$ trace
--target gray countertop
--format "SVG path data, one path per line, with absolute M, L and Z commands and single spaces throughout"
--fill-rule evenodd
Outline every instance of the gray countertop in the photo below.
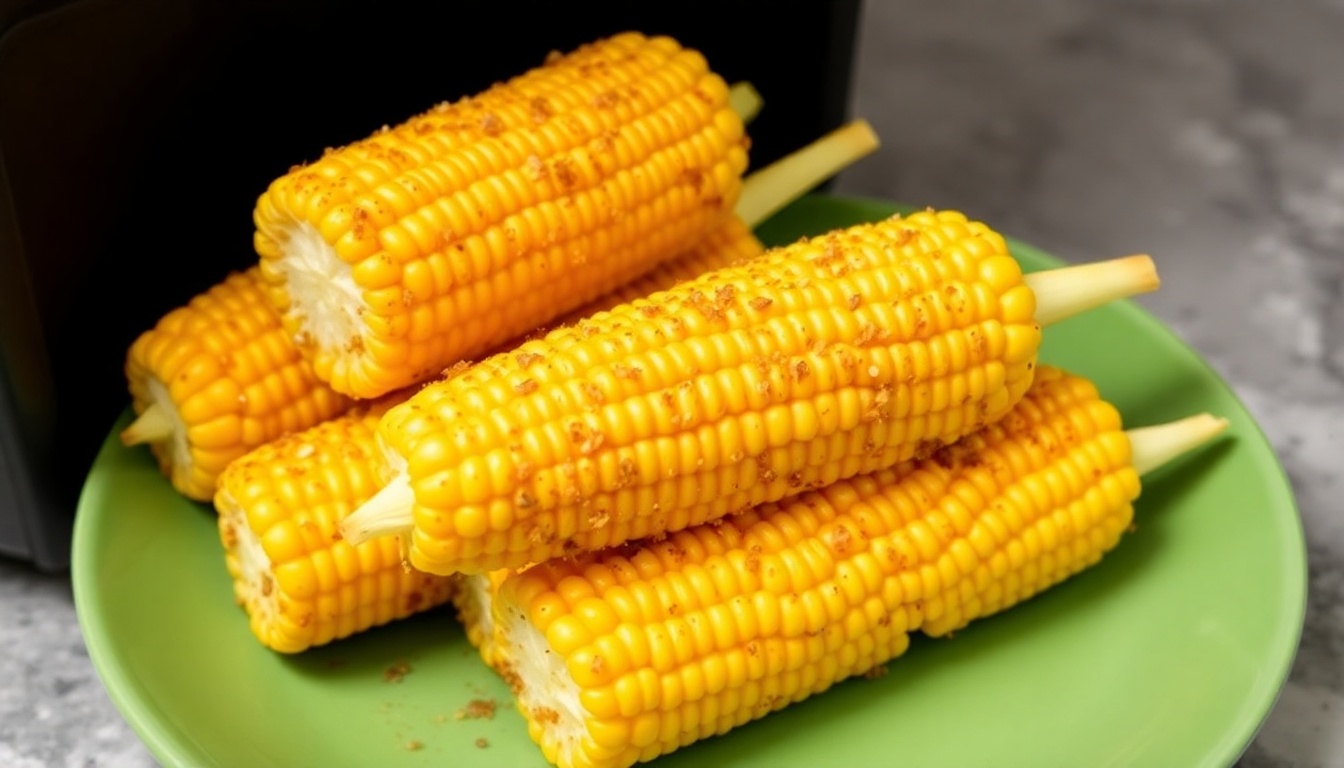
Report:
M 835 191 L 964 210 L 1008 233 L 1062 256 L 1082 259 L 1131 252 L 1137 243 L 1159 258 L 1166 284 L 1187 286 L 1142 298 L 1145 304 L 1204 355 L 1251 409 L 1279 453 L 1297 495 L 1309 547 L 1310 594 L 1302 643 L 1286 689 L 1240 764 L 1248 768 L 1344 766 L 1344 516 L 1338 513 L 1344 450 L 1344 4 L 1341 0 L 1187 0 L 1068 3 L 1057 0 L 962 0 L 953 3 L 869 2 L 860 43 L 852 114 L 869 118 L 885 142 L 880 154 L 845 173 Z M 77 624 L 67 577 L 38 574 L 19 563 L 0 562 L 0 767 L 153 765 L 153 761 L 112 706 L 92 669 Z

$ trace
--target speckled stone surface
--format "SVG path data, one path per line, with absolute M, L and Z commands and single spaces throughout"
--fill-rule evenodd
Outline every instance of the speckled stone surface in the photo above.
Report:
M 1281 699 L 1239 765 L 1243 768 L 1344 767 L 1344 515 L 1338 514 L 1344 464 L 1344 0 L 1195 0 L 1076 2 L 1053 0 L 964 0 L 942 3 L 872 1 L 866 7 L 852 111 L 871 120 L 884 140 L 884 150 L 843 175 L 835 191 L 966 210 L 1015 236 L 1066 258 L 1095 258 L 1143 248 L 1159 255 L 1166 285 L 1199 286 L 1199 290 L 1165 290 L 1141 300 L 1202 353 L 1247 403 L 1279 452 L 1296 491 L 1309 545 L 1310 598 L 1301 648 Z M 110 704 L 83 649 L 67 581 L 0 559 L 0 767 L 149 766 L 154 762 Z

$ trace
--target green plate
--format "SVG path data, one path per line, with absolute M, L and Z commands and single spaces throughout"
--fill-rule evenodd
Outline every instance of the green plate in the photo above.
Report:
M 946 641 L 918 638 L 882 679 L 853 679 L 801 704 L 656 761 L 661 767 L 818 765 L 1225 766 L 1235 762 L 1271 708 L 1295 653 L 1305 609 L 1304 538 L 1289 486 L 1266 439 L 1226 384 L 1189 348 L 1143 309 L 1124 302 L 1051 327 L 1042 358 L 1093 378 L 1134 426 L 1206 411 L 1231 418 L 1230 438 L 1150 477 L 1136 509 L 1137 530 L 1098 566 L 1006 613 L 978 622 Z M 275 655 L 256 642 L 233 599 L 211 508 L 182 500 L 158 473 L 147 451 L 125 449 L 115 438 L 126 416 L 113 428 L 88 478 L 77 514 L 72 566 L 75 597 L 90 655 L 117 707 L 164 765 L 279 766 L 544 766 L 502 684 L 482 665 L 447 610 L 429 613 L 294 657 Z M 773 244 L 893 212 L 894 206 L 877 202 L 812 196 L 781 213 L 761 229 Z M 474 699 L 495 699 L 500 705 L 493 719 L 456 719 L 455 714 Z M 1032 247 L 1013 242 L 1014 251 L 1029 271 L 1059 263 Z M 412 668 L 398 683 L 385 681 L 384 672 L 401 661 Z M 1194 291 L 1201 286 L 1168 284 L 1163 290 Z

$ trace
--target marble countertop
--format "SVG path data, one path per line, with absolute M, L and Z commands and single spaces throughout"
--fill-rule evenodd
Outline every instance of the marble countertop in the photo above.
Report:
M 870 2 L 865 8 L 852 112 L 871 121 L 884 141 L 882 152 L 843 174 L 834 191 L 966 210 L 1015 236 L 1059 255 L 1111 255 L 1131 251 L 1137 241 L 1160 258 L 1165 281 L 1199 290 L 1161 291 L 1140 300 L 1204 355 L 1251 409 L 1278 452 L 1294 486 L 1308 541 L 1310 582 L 1305 630 L 1290 679 L 1263 728 L 1238 765 L 1248 768 L 1302 768 L 1344 765 L 1344 517 L 1338 513 L 1344 462 L 1344 0 L 1187 0 L 1062 3 L 1053 0 L 962 0 L 956 3 Z M 21 563 L 0 562 L 0 767 L 149 766 L 153 760 L 112 706 L 89 662 L 77 624 L 67 577 L 35 573 Z

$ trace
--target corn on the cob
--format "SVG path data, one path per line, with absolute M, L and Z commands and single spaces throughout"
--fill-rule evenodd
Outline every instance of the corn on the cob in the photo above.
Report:
M 847 481 L 653 541 L 537 564 L 494 585 L 495 658 L 513 687 L 530 734 L 550 761 L 564 768 L 632 765 L 720 733 L 825 690 L 840 680 L 876 668 L 906 651 L 912 631 L 942 634 L 1030 597 L 1098 561 L 1131 525 L 1133 501 L 1141 491 L 1138 467 L 1156 454 L 1174 455 L 1213 437 L 1225 423 L 1208 415 L 1127 440 L 1118 415 L 1087 381 L 1044 367 L 1026 397 L 1005 419 L 930 457 Z
M 376 424 L 386 408 L 402 397 L 390 395 L 382 400 L 361 404 L 342 416 L 260 447 L 231 464 L 222 474 L 215 499 L 220 534 L 237 601 L 245 608 L 253 634 L 265 645 L 282 653 L 295 653 L 447 603 L 451 596 L 452 579 L 424 574 L 404 568 L 396 540 L 369 541 L 356 546 L 339 538 L 337 522 L 377 491 Z
M 679 529 L 930 452 L 1004 415 L 1030 384 L 1043 318 L 1055 319 L 1087 305 L 1071 302 L 1069 283 L 1095 301 L 1094 289 L 1116 298 L 1157 287 L 1152 261 L 1142 256 L 1023 276 L 1000 235 L 956 212 L 925 211 L 802 241 L 565 327 L 424 388 L 385 416 L 379 426 L 391 470 L 386 488 L 342 523 L 343 534 L 354 542 L 380 535 L 409 533 L 411 565 L 438 574 L 510 568 Z M 1038 290 L 1053 303 L 1036 303 Z
M 124 369 L 137 418 L 120 436 L 125 445 L 148 444 L 161 470 L 181 494 L 198 501 L 208 501 L 214 493 L 218 475 L 235 458 L 286 433 L 306 428 L 345 411 L 352 402 L 323 384 L 290 341 L 277 313 L 265 295 L 257 267 L 236 273 L 164 316 L 153 328 L 141 334 L 129 348 Z
M 736 205 L 747 160 L 743 122 L 730 106 L 728 87 L 699 54 L 667 38 L 627 33 L 590 44 L 471 98 L 439 106 L 394 128 L 332 152 L 277 179 L 257 201 L 255 243 L 273 300 L 320 377 L 341 393 L 370 398 L 423 380 L 456 361 L 481 354 L 613 289 L 691 246 L 723 222 Z

